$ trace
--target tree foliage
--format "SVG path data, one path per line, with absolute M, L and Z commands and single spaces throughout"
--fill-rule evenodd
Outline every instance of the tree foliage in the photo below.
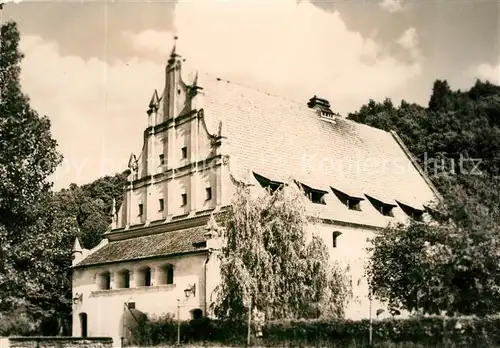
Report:
M 112 219 L 113 201 L 117 211 L 123 199 L 123 188 L 126 182 L 126 173 L 100 178 L 89 184 L 79 186 L 75 184 L 71 184 L 69 189 L 64 189 L 59 192 L 55 193 L 54 203 L 57 212 L 66 218 L 71 218 L 75 220 L 80 231 L 78 235 L 83 247 L 89 249 L 95 247 L 102 239 L 104 233 L 108 228 Z
M 428 313 L 467 314 L 482 315 L 499 312 L 499 241 L 498 225 L 500 208 L 500 106 L 500 87 L 487 82 L 478 81 L 469 91 L 452 91 L 447 82 L 437 80 L 434 85 L 428 108 L 404 102 L 397 108 L 388 99 L 382 103 L 371 101 L 357 112 L 349 115 L 350 119 L 387 130 L 396 130 L 443 196 L 442 202 L 428 211 L 434 219 L 426 222 L 413 222 L 408 225 L 392 226 L 373 239 L 373 254 L 368 271 L 375 295 L 387 301 L 395 308 Z
M 226 243 L 221 252 L 221 275 L 222 281 L 217 290 L 217 301 L 214 307 L 216 316 L 223 319 L 240 320 L 245 318 L 250 307 L 254 312 L 265 314 L 265 319 L 292 318 L 315 318 L 323 316 L 342 316 L 345 303 L 351 293 L 346 273 L 338 267 L 330 264 L 328 251 L 322 239 L 316 235 L 307 233 L 310 222 L 307 217 L 302 193 L 292 184 L 272 194 L 266 191 L 258 195 L 247 187 L 238 187 L 231 206 L 223 222 Z
M 8 22 L 1 27 L 0 70 L 0 175 L 1 179 L 0 184 L 0 313 L 12 313 L 26 307 L 32 318 L 45 315 L 44 309 L 52 306 L 48 304 L 50 282 L 44 283 L 47 249 L 53 241 L 47 218 L 47 207 L 51 199 L 51 184 L 47 179 L 55 170 L 61 159 L 50 131 L 50 122 L 47 117 L 41 117 L 30 107 L 28 97 L 22 93 L 19 79 L 20 71 L 20 62 L 23 57 L 18 48 L 20 36 L 15 22 Z
M 369 270 L 371 285 L 376 295 L 389 303 L 391 307 L 430 314 L 467 315 L 484 315 L 496 313 L 500 310 L 500 243 L 498 237 L 499 229 L 494 223 L 499 216 L 471 199 L 465 191 L 449 193 L 441 207 L 442 215 L 446 216 L 445 221 L 425 223 L 414 222 L 407 226 L 399 225 L 390 227 L 373 239 L 373 255 L 371 259 Z
M 55 193 L 51 191 L 51 183 L 47 179 L 61 162 L 62 157 L 57 151 L 57 144 L 50 133 L 50 120 L 46 117 L 41 117 L 29 106 L 29 98 L 22 92 L 20 82 L 20 64 L 23 56 L 18 47 L 20 36 L 15 22 L 7 22 L 1 27 L 0 64 L 0 178 L 0 276 L 0 319 L 9 325 L 0 326 L 0 335 L 13 334 L 43 333 L 58 334 L 71 311 L 71 285 L 70 278 L 71 250 L 76 235 L 82 239 L 84 247 L 91 248 L 99 242 L 111 221 L 111 206 L 114 198 L 120 205 L 125 174 L 102 178 L 82 187 L 73 184 L 70 189 Z
M 77 236 L 81 242 L 82 247 L 89 249 L 96 246 L 102 239 L 111 222 L 112 202 L 122 202 L 122 191 L 126 178 L 125 174 L 117 174 L 99 179 L 91 183 L 80 187 L 75 184 L 71 184 L 69 189 L 64 189 L 54 194 L 45 206 L 47 210 L 46 219 L 48 235 L 43 242 L 44 246 L 37 258 L 40 263 L 40 268 L 36 270 L 36 280 L 42 284 L 44 291 L 37 293 L 32 302 L 36 304 L 35 310 L 42 310 L 49 323 L 43 331 L 51 333 L 57 333 L 61 325 L 69 323 L 62 323 L 60 318 L 68 318 L 71 313 L 71 254 L 74 241 Z M 46 301 L 46 306 L 41 307 L 42 299 Z

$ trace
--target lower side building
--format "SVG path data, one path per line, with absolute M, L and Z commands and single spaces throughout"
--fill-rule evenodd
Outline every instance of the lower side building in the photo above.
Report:
M 132 228 L 124 236 L 122 231 L 118 241 L 111 235 L 95 248 L 91 250 L 82 249 L 76 239 L 74 250 L 73 285 L 73 336 L 105 336 L 113 338 L 114 346 L 127 345 L 130 341 L 130 330 L 145 313 L 150 317 L 170 315 L 175 319 L 186 320 L 206 315 L 210 316 L 210 305 L 214 300 L 213 291 L 220 279 L 217 256 L 223 241 L 212 229 L 209 214 L 166 224 L 152 225 L 136 229 Z M 367 241 L 375 232 L 347 224 L 341 226 L 325 223 L 314 226 L 324 238 L 332 256 L 332 261 L 338 261 L 341 266 L 349 266 L 353 289 L 353 297 L 346 309 L 346 318 L 353 319 L 369 318 L 378 309 L 384 307 L 379 303 L 369 301 L 367 282 L 363 275 Z

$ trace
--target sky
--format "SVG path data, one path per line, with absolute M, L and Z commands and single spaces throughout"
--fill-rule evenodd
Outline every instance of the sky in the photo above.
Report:
M 314 95 L 329 99 L 333 110 L 344 115 L 357 110 L 371 99 L 381 101 L 388 97 L 398 104 L 402 99 L 426 106 L 435 79 L 446 79 L 454 89 L 469 89 L 477 78 L 500 84 L 500 2 L 493 0 L 307 0 L 254 0 L 104 1 L 26 1 L 5 4 L 2 21 L 15 20 L 21 32 L 21 49 L 25 55 L 22 65 L 21 83 L 34 108 L 51 119 L 53 135 L 65 160 L 52 177 L 55 189 L 67 188 L 70 183 L 85 184 L 105 175 L 125 170 L 131 152 L 138 153 L 142 146 L 142 135 L 147 123 L 146 109 L 154 89 L 163 90 L 165 65 L 173 43 L 173 36 L 178 35 L 177 49 L 191 68 L 304 103 Z

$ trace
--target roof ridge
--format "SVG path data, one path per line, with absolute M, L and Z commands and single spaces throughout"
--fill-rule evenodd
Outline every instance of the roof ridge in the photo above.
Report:
M 304 104 L 295 99 L 289 98 L 291 97 L 286 97 L 282 95 L 269 92 L 259 89 L 254 86 L 248 85 L 240 82 L 236 80 L 237 81 L 231 81 L 224 78 L 219 77 L 214 74 L 206 72 L 199 72 L 202 74 L 206 75 L 219 81 L 223 81 L 232 84 L 263 94 L 273 97 L 279 98 L 297 105 L 308 109 L 307 104 Z
M 307 105 L 307 103 L 302 103 L 297 100 L 277 94 L 269 92 L 262 90 L 250 85 L 247 85 L 238 81 L 231 81 L 221 77 L 219 77 L 214 74 L 204 71 L 200 71 L 196 71 L 200 74 L 202 74 L 214 79 L 231 84 L 259 93 L 272 97 L 281 99 L 281 100 L 289 102 L 305 110 L 311 110 Z M 338 113 L 338 114 L 342 120 L 348 123 L 379 131 L 389 135 L 391 134 L 391 132 L 375 127 L 354 121 Z M 201 86 L 203 83 L 201 81 Z

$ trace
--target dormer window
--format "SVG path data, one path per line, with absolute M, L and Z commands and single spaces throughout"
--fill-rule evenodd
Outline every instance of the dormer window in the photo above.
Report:
M 397 206 L 396 205 L 391 203 L 385 202 L 382 201 L 367 195 L 366 196 L 370 202 L 382 215 L 392 217 L 394 216 L 393 212 L 393 208 Z
M 335 195 L 343 204 L 347 206 L 349 210 L 361 211 L 360 202 L 365 199 L 363 198 L 354 196 L 343 192 L 332 187 L 331 188 L 332 190 Z
M 397 202 L 398 204 L 405 213 L 406 214 L 411 218 L 417 221 L 421 221 L 423 217 L 424 210 L 418 209 L 402 203 L 398 201 Z
M 271 194 L 282 187 L 283 183 L 271 180 L 253 172 L 253 174 L 255 178 L 263 188 L 267 189 Z
M 306 191 L 306 195 L 312 203 L 319 204 L 326 204 L 325 199 L 325 193 L 323 192 L 312 189 L 310 189 Z
M 352 210 L 361 211 L 361 209 L 360 204 L 361 200 L 355 198 L 351 198 L 347 200 L 347 205 L 349 210 Z
M 301 188 L 303 189 L 306 196 L 312 203 L 326 205 L 325 197 L 326 191 L 319 189 L 313 188 L 307 185 L 300 183 L 298 183 Z
M 449 218 L 447 213 L 443 211 L 438 210 L 436 207 L 433 207 L 425 205 L 424 206 L 425 211 L 429 214 L 432 219 L 441 223 L 442 223 L 446 222 Z

